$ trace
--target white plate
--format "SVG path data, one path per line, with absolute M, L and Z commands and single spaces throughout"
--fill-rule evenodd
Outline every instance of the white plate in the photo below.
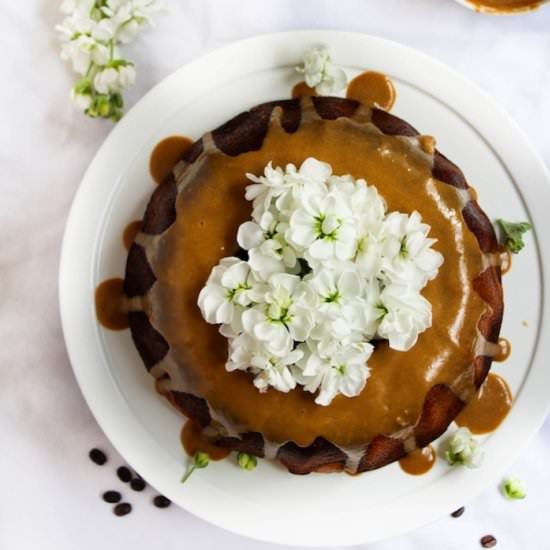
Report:
M 162 493 L 192 513 L 226 529 L 255 538 L 287 544 L 321 546 L 362 543 L 397 535 L 453 511 L 496 480 L 539 426 L 547 408 L 550 373 L 544 360 L 550 356 L 550 340 L 538 338 L 548 323 L 550 303 L 543 291 L 550 268 L 541 250 L 548 247 L 550 184 L 546 169 L 516 125 L 479 89 L 443 64 L 399 44 L 360 34 L 312 31 L 261 36 L 231 45 L 201 58 L 171 75 L 144 97 L 111 132 L 88 169 L 73 204 L 64 238 L 60 275 L 60 301 L 65 339 L 73 367 L 85 398 L 103 430 L 127 461 Z M 293 68 L 306 48 L 319 42 L 329 45 L 336 63 L 344 67 L 350 77 L 367 68 L 390 74 L 399 94 L 393 111 L 424 132 L 437 136 L 440 149 L 463 168 L 469 182 L 477 188 L 481 203 L 490 216 L 518 220 L 530 219 L 538 230 L 528 236 L 526 249 L 514 259 L 513 271 L 505 277 L 506 311 L 503 334 L 513 341 L 512 357 L 494 368 L 508 380 L 515 397 L 514 407 L 501 427 L 483 441 L 487 459 L 479 470 L 449 469 L 441 459 L 426 476 L 407 476 L 396 464 L 361 476 L 325 475 L 294 476 L 264 460 L 253 473 L 240 470 L 232 461 L 223 461 L 195 474 L 185 486 L 178 483 L 186 463 L 178 438 L 183 419 L 153 389 L 152 380 L 143 367 L 128 332 L 108 332 L 97 325 L 92 297 L 97 284 L 108 277 L 122 276 L 126 257 L 120 237 L 127 222 L 140 217 L 154 187 L 147 172 L 149 152 L 160 139 L 173 133 L 196 137 L 257 103 L 289 96 L 291 86 L 299 79 Z

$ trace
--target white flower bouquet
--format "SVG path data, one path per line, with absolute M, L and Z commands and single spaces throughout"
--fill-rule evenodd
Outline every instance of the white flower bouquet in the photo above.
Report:
M 235 257 L 223 258 L 212 272 L 197 301 L 207 323 L 221 324 L 220 331 L 229 340 L 227 370 L 247 370 L 255 375 L 254 383 L 261 392 L 271 387 L 286 393 L 300 383 L 307 392 L 317 392 L 316 403 L 327 406 L 338 393 L 352 398 L 363 390 L 369 374 L 368 360 L 373 350 L 373 340 L 385 339 L 393 349 L 405 351 L 415 344 L 419 334 L 431 325 L 431 304 L 420 294 L 423 287 L 436 276 L 444 258 L 432 248 L 435 240 L 427 237 L 430 227 L 422 223 L 419 213 L 386 212 L 386 205 L 375 188 L 362 179 L 334 175 L 329 164 L 309 157 L 298 169 L 290 163 L 285 169 L 266 166 L 263 176 L 247 175 L 253 183 L 246 188 L 246 198 L 252 202 L 252 219 L 238 227 L 237 242 L 248 255 L 247 261 Z
M 135 81 L 135 68 L 133 63 L 123 58 L 118 45 L 130 43 L 141 29 L 151 23 L 152 16 L 163 9 L 162 0 L 64 0 L 61 6 L 62 12 L 66 14 L 64 21 L 56 27 L 62 43 L 61 59 L 70 61 L 74 71 L 81 77 L 71 89 L 71 97 L 77 107 L 92 117 L 109 118 L 116 122 L 122 116 L 124 104 L 122 90 Z

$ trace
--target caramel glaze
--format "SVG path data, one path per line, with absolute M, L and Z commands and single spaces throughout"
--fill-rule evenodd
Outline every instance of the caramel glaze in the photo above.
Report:
M 291 95 L 292 98 L 310 97 L 314 97 L 318 95 L 314 88 L 309 87 L 304 81 L 301 81 L 292 88 Z
M 494 361 L 498 362 L 502 362 L 508 359 L 511 354 L 512 348 L 511 342 L 507 339 L 502 337 L 498 341 L 497 346 L 498 344 L 498 349 L 497 353 L 493 359 Z
M 206 452 L 211 460 L 220 460 L 226 457 L 230 454 L 230 450 L 225 448 L 214 445 L 205 438 L 202 428 L 194 422 L 189 419 L 184 425 L 181 431 L 180 437 L 182 445 L 189 456 L 193 456 L 198 451 Z
M 499 252 L 501 257 L 500 260 L 501 274 L 505 274 L 509 272 L 512 266 L 512 253 L 503 246 L 499 248 Z
M 504 379 L 494 373 L 490 373 L 485 380 L 479 391 L 456 418 L 455 421 L 459 426 L 464 426 L 470 429 L 473 434 L 483 434 L 492 432 L 500 425 L 510 410 L 512 403 L 512 394 L 507 384 Z
M 358 101 L 370 107 L 377 107 L 389 111 L 395 102 L 396 97 L 396 93 L 391 79 L 384 74 L 372 71 L 365 71 L 354 78 L 348 85 L 346 98 Z
M 111 330 L 122 330 L 128 328 L 127 301 L 123 288 L 124 282 L 122 278 L 112 278 L 102 282 L 96 289 L 95 294 L 95 305 L 97 318 L 101 325 Z
M 190 138 L 183 136 L 171 136 L 164 139 L 157 144 L 151 153 L 149 167 L 151 176 L 156 183 L 159 183 L 169 176 L 175 166 L 192 144 L 193 142 Z
M 179 182 L 183 187 L 176 201 L 177 216 L 155 248 L 148 251 L 148 256 L 159 283 L 150 290 L 152 322 L 171 344 L 171 358 L 175 363 L 179 380 L 172 380 L 174 389 L 184 388 L 207 399 L 213 409 L 237 428 L 259 432 L 272 442 L 295 441 L 298 445 L 307 446 L 319 435 L 341 446 L 361 445 L 379 433 L 392 433 L 417 419 L 426 393 L 435 384 L 453 382 L 473 360 L 477 321 L 485 310 L 485 304 L 471 288 L 471 282 L 482 270 L 479 248 L 474 235 L 468 230 L 460 213 L 463 206 L 461 194 L 448 185 L 433 179 L 431 172 L 432 158 L 421 151 L 416 141 L 382 134 L 370 122 L 370 110 L 361 110 L 352 120 L 344 118 L 329 122 L 318 119 L 303 101 L 307 119 L 295 133 L 288 135 L 273 118 L 261 149 L 230 157 L 209 146 L 189 171 L 192 184 L 186 185 L 185 174 Z M 204 321 L 197 305 L 198 294 L 214 265 L 237 249 L 236 235 L 239 225 L 250 217 L 251 205 L 244 197 L 247 171 L 259 175 L 270 160 L 277 167 L 290 162 L 299 165 L 310 155 L 331 164 L 335 174 L 350 174 L 356 178 L 366 178 L 385 198 L 389 210 L 409 212 L 416 208 L 432 229 L 430 235 L 439 240 L 434 247 L 445 254 L 445 260 L 436 278 L 422 292 L 431 303 L 437 324 L 420 335 L 417 344 L 407 352 L 394 351 L 383 341 L 369 360 L 371 374 L 364 392 L 353 398 L 338 396 L 327 407 L 314 404 L 314 396 L 298 388 L 286 394 L 272 389 L 259 394 L 247 372 L 226 372 L 227 342 L 215 326 Z
M 495 12 L 507 12 L 531 10 L 538 8 L 542 4 L 542 0 L 468 0 L 469 3 L 478 9 L 488 9 Z
M 436 458 L 436 454 L 432 446 L 429 445 L 423 448 L 416 449 L 398 461 L 402 470 L 411 475 L 421 475 L 426 473 L 431 469 L 435 462 Z
M 122 238 L 125 249 L 129 250 L 134 241 L 136 236 L 140 231 L 142 227 L 142 220 L 136 220 L 129 223 L 124 230 Z

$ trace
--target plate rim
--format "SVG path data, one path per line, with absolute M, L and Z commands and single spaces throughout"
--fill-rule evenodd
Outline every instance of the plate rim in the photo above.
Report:
M 144 95 L 111 132 L 96 153 L 84 175 L 72 203 L 64 234 L 60 260 L 59 283 L 59 300 L 63 332 L 70 361 L 83 396 L 96 420 L 108 438 L 130 464 L 144 474 L 146 478 L 155 478 L 153 485 L 171 497 L 173 492 L 163 480 L 154 475 L 148 475 L 149 470 L 161 466 L 172 467 L 165 456 L 161 465 L 162 452 L 157 457 L 151 450 L 146 457 L 137 457 L 135 451 L 140 448 L 140 441 L 147 435 L 137 430 L 132 441 L 121 435 L 109 416 L 113 403 L 99 403 L 97 392 L 112 393 L 108 379 L 94 379 L 97 384 L 95 391 L 89 385 L 90 375 L 81 367 L 84 363 L 79 356 L 71 319 L 75 314 L 89 317 L 89 311 L 81 304 L 76 308 L 70 292 L 71 284 L 70 277 L 71 267 L 83 254 L 74 248 L 75 219 L 92 180 L 94 168 L 106 153 L 117 135 L 122 135 L 138 116 L 145 114 L 148 107 L 162 88 L 167 88 L 176 76 L 209 64 L 213 60 L 250 48 L 284 43 L 289 41 L 300 42 L 324 42 L 332 45 L 338 41 L 362 43 L 388 50 L 393 50 L 427 64 L 459 83 L 461 88 L 467 90 L 467 95 L 476 97 L 506 128 L 505 134 L 511 133 L 529 155 L 533 168 L 545 182 L 546 192 L 550 194 L 550 176 L 541 158 L 528 141 L 524 133 L 510 117 L 484 91 L 460 74 L 441 62 L 417 50 L 389 40 L 361 33 L 337 31 L 309 30 L 264 34 L 229 44 L 211 52 L 174 71 Z M 307 546 L 325 546 L 371 542 L 383 537 L 358 536 L 347 533 L 337 537 L 327 537 L 325 533 L 319 538 L 297 540 L 293 531 L 292 539 L 282 533 L 277 535 L 254 532 L 247 528 L 219 518 L 212 518 L 207 508 L 194 505 L 192 498 L 199 492 L 198 483 L 192 483 L 185 487 L 189 498 L 176 498 L 177 503 L 195 515 L 209 522 L 239 534 L 266 541 Z M 545 285 L 548 281 L 548 272 L 535 229 L 533 241 L 538 253 L 538 260 L 541 266 L 541 322 L 531 364 L 542 361 L 540 334 L 546 324 L 550 305 L 545 294 Z M 494 479 L 515 459 L 523 445 L 539 428 L 543 421 L 549 404 L 546 399 L 544 408 L 533 414 L 528 415 L 530 429 L 524 430 L 523 441 L 514 452 L 510 453 L 486 479 Z M 432 520 L 446 512 L 444 508 L 437 514 L 433 514 L 420 520 L 406 522 L 401 528 L 394 530 L 385 536 L 394 536 Z M 468 492 L 468 498 L 472 498 L 489 484 L 485 482 Z M 89 300 L 93 295 L 93 280 L 88 280 Z M 529 373 L 525 378 L 523 391 L 533 373 Z M 528 210 L 533 214 L 532 204 L 528 204 Z M 163 450 L 157 442 L 153 441 L 156 448 Z M 346 60 L 347 66 L 356 64 Z M 110 383 L 116 385 L 111 375 Z M 123 407 L 129 408 L 123 399 Z M 462 115 L 463 111 L 457 108 L 457 112 Z

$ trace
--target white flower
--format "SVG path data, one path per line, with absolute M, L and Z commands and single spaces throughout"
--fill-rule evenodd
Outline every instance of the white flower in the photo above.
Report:
M 80 110 L 85 110 L 89 108 L 93 99 L 89 93 L 82 93 L 78 91 L 73 87 L 70 92 L 70 96 L 72 100 L 75 104 Z
M 471 468 L 475 468 L 480 466 L 483 459 L 483 453 L 479 447 L 477 442 L 473 437 L 469 429 L 465 427 L 460 427 L 454 434 L 450 440 L 445 455 L 447 461 L 451 466 L 459 465 L 463 465 Z
M 243 312 L 242 317 L 242 324 L 245 332 L 252 335 L 263 343 L 270 351 L 279 356 L 287 355 L 292 348 L 293 341 L 301 342 L 307 339 L 314 324 L 312 309 L 314 299 L 306 284 L 302 283 L 299 276 L 284 273 L 280 273 L 271 276 L 268 281 L 268 286 L 264 293 L 262 302 Z
M 329 311 L 339 309 L 344 305 L 360 297 L 363 293 L 363 283 L 358 274 L 352 271 L 347 271 L 340 273 L 327 269 L 322 269 L 308 279 L 308 285 L 320 297 L 320 311 Z
M 349 343 L 370 340 L 375 334 L 377 323 L 374 327 L 368 320 L 369 305 L 363 297 L 365 293 L 365 284 L 356 271 L 345 271 L 341 273 L 328 269 L 322 269 L 316 273 L 306 277 L 307 284 L 317 296 L 319 301 L 316 316 L 316 324 L 310 335 L 314 339 L 319 341 L 318 346 L 327 354 L 331 354 L 335 346 L 341 342 Z
M 243 307 L 251 304 L 254 287 L 254 280 L 250 273 L 249 264 L 236 258 L 230 257 L 222 259 L 218 265 L 213 269 L 205 287 L 199 292 L 198 304 L 205 321 L 214 324 L 222 323 L 227 324 L 239 323 Z
M 383 254 L 385 258 L 382 267 L 385 276 L 391 281 L 420 288 L 424 287 L 428 281 L 436 276 L 439 268 L 443 262 L 443 258 L 441 254 L 430 247 L 437 241 L 426 237 L 431 227 L 421 222 L 421 218 L 419 213 L 415 211 L 410 216 L 397 212 L 392 212 L 385 218 L 383 231 L 384 235 Z
M 386 209 L 385 203 L 378 193 L 375 187 L 368 186 L 366 181 L 362 179 L 354 180 L 351 176 L 337 177 L 333 176 L 329 181 L 330 189 L 349 196 L 349 201 L 354 217 L 357 235 L 357 242 L 354 260 L 356 266 L 361 275 L 368 279 L 376 276 L 381 268 L 382 254 L 382 231 Z
M 96 74 L 94 81 L 94 85 L 97 91 L 104 94 L 119 92 L 125 87 L 133 83 L 135 79 L 135 70 L 132 64 L 125 64 L 115 67 L 108 66 Z
M 245 222 L 239 227 L 237 235 L 237 242 L 243 249 L 249 251 L 249 263 L 252 269 L 262 278 L 266 278 L 271 274 L 285 271 L 285 268 L 294 268 L 297 261 L 296 251 L 286 241 L 283 234 L 278 232 L 279 221 L 276 217 L 277 213 L 270 210 L 264 212 L 258 222 Z
M 226 367 L 227 371 L 240 370 L 248 370 L 256 375 L 254 379 L 254 385 L 263 393 L 271 386 L 279 391 L 287 392 L 295 388 L 296 381 L 289 367 L 302 358 L 303 354 L 302 350 L 293 350 L 282 356 L 278 356 L 270 352 L 268 348 L 249 335 L 244 333 L 229 342 L 229 357 Z
M 415 345 L 419 334 L 431 326 L 432 319 L 431 314 L 431 305 L 421 294 L 407 286 L 391 284 L 380 292 L 378 307 L 380 323 L 377 332 L 378 336 L 388 340 L 391 348 L 401 351 L 407 351 Z
M 103 13 L 117 23 L 117 38 L 121 43 L 126 44 L 130 43 L 134 39 L 140 28 L 152 22 L 152 16 L 164 10 L 164 4 L 158 0 L 108 0 L 107 5 L 102 8 Z
M 91 63 L 99 65 L 104 65 L 109 60 L 109 51 L 107 47 L 90 36 L 82 34 L 76 38 L 65 43 L 62 48 L 61 57 L 64 60 L 70 60 L 73 70 L 77 73 L 83 75 L 88 71 Z
M 308 193 L 326 193 L 326 180 L 330 175 L 332 170 L 330 166 L 313 158 L 308 158 L 302 164 L 298 170 L 294 164 L 288 164 L 284 171 L 281 167 L 273 168 L 271 162 L 265 167 L 263 176 L 256 176 L 248 173 L 246 177 L 255 183 L 246 187 L 245 199 L 253 201 L 253 217 L 257 222 L 269 208 L 274 200 L 278 198 L 276 206 L 281 215 L 294 207 L 294 202 L 300 198 L 302 191 L 307 188 Z
M 332 63 L 329 53 L 325 47 L 312 47 L 304 53 L 302 66 L 297 67 L 297 71 L 304 74 L 305 81 L 308 86 L 315 89 L 319 94 L 324 95 L 333 93 L 343 89 L 347 83 L 347 78 L 344 72 Z
M 304 389 L 313 393 L 319 390 L 315 403 L 327 406 L 338 393 L 351 397 L 358 395 L 364 389 L 369 373 L 367 362 L 373 350 L 373 346 L 368 343 L 356 343 L 345 346 L 340 346 L 329 356 L 321 352 L 315 344 L 308 343 L 308 345 L 301 345 L 298 349 L 304 352 L 304 358 L 298 361 L 297 365 L 293 370 L 298 382 L 304 385 Z
M 311 264 L 316 261 L 331 260 L 343 261 L 351 259 L 355 252 L 356 246 L 356 235 L 351 208 L 340 194 L 329 193 L 325 196 L 313 195 L 306 195 L 296 208 L 289 221 L 289 227 L 285 235 L 287 239 L 299 252 L 303 250 L 303 256 Z

